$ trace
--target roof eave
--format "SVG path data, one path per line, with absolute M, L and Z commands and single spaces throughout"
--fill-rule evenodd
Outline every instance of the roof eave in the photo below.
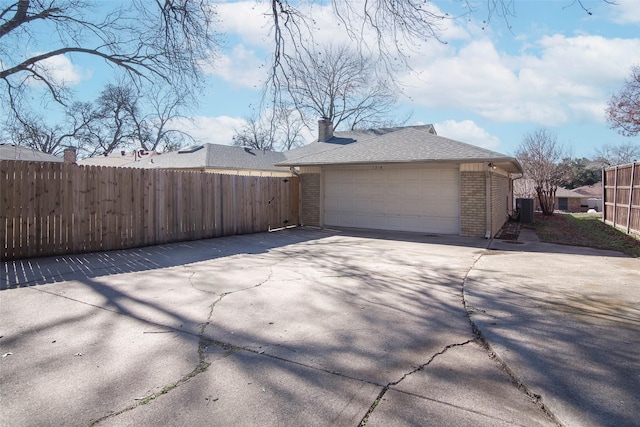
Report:
M 358 161 L 336 162 L 301 162 L 291 161 L 278 163 L 274 165 L 279 167 L 322 166 L 346 166 L 351 165 L 382 164 L 404 164 L 409 163 L 413 164 L 422 163 L 468 163 L 489 162 L 493 163 L 510 173 L 523 173 L 523 169 L 519 163 L 515 158 L 463 158 L 441 159 L 428 159 L 406 160 L 376 160 Z

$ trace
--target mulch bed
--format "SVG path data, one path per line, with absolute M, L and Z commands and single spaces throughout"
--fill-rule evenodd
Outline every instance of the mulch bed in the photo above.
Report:
M 496 235 L 495 238 L 502 240 L 513 240 L 513 241 L 517 240 L 520 232 L 521 223 L 514 221 L 508 221 Z

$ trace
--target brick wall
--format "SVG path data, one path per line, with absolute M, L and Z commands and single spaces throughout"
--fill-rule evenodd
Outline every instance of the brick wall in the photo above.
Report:
M 485 212 L 486 202 L 485 172 L 460 172 L 460 179 L 461 209 L 461 236 L 484 237 L 486 229 L 486 216 Z
M 499 231 L 508 219 L 509 183 L 509 178 L 505 176 L 495 173 L 490 173 L 491 185 L 491 231 L 493 237 Z
M 321 177 L 321 173 L 303 173 L 300 175 L 301 179 L 301 205 L 300 220 L 302 225 L 313 226 L 320 226 L 320 199 Z
M 583 201 L 579 198 L 575 198 L 571 197 L 567 199 L 568 204 L 566 212 L 586 212 L 588 209 L 588 207 L 582 207 L 581 202 Z M 559 210 L 559 205 L 560 207 L 559 200 L 561 198 L 556 197 L 555 210 Z

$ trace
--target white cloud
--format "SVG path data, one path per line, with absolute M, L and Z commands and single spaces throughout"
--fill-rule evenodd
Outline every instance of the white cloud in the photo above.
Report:
M 622 84 L 630 66 L 640 61 L 640 39 L 608 39 L 598 36 L 586 36 L 568 37 L 557 35 L 541 38 L 527 52 L 513 56 L 497 50 L 495 45 L 487 38 L 472 41 L 459 48 L 450 47 L 445 55 L 426 61 L 420 61 L 413 66 L 420 74 L 403 77 L 402 82 L 412 87 L 412 97 L 416 103 L 432 108 L 447 108 L 471 111 L 497 122 L 529 122 L 547 126 L 559 125 L 572 120 L 602 122 L 604 114 L 596 108 L 604 104 L 612 92 Z
M 464 120 L 459 122 L 454 120 L 447 120 L 440 123 L 435 123 L 434 126 L 438 135 L 455 140 L 488 149 L 495 149 L 500 145 L 500 141 L 498 137 L 491 135 L 484 129 L 480 127 L 474 122 L 470 120 Z
M 75 85 L 86 79 L 90 78 L 90 73 L 83 70 L 78 66 L 74 65 L 68 57 L 63 55 L 57 55 L 41 61 L 35 66 L 38 72 L 48 76 L 54 82 L 59 85 L 68 86 Z
M 429 108 L 465 110 L 497 122 L 533 123 L 544 126 L 556 126 L 571 122 L 604 122 L 602 109 L 611 93 L 622 85 L 631 65 L 640 62 L 640 39 L 618 39 L 589 35 L 567 36 L 558 34 L 534 38 L 511 37 L 506 43 L 517 43 L 508 54 L 495 44 L 498 37 L 489 29 L 481 30 L 470 20 L 443 20 L 441 36 L 448 44 L 443 44 L 434 39 L 414 44 L 411 48 L 419 53 L 410 53 L 413 73 L 402 76 L 400 80 L 415 103 Z M 210 71 L 230 84 L 258 89 L 264 80 L 274 45 L 269 4 L 242 1 L 217 4 L 217 9 L 222 25 L 220 30 L 228 35 L 230 49 L 222 55 L 215 70 Z M 311 36 L 316 43 L 350 43 L 344 24 L 337 20 L 331 3 L 310 2 L 299 5 L 314 19 L 308 23 L 313 34 L 306 36 L 309 44 Z M 607 10 L 624 11 L 627 20 L 634 21 L 640 12 L 640 0 L 620 0 L 617 6 L 609 6 Z M 364 33 L 365 41 L 372 46 L 376 46 L 374 33 Z M 359 5 L 360 0 L 349 5 Z
M 242 86 L 251 87 L 256 86 L 256 80 L 263 81 L 267 76 L 268 65 L 275 48 L 272 17 L 267 3 L 241 1 L 235 2 L 218 3 L 216 9 L 220 23 L 220 32 L 226 34 L 229 47 L 216 62 L 216 66 L 209 73 L 218 75 L 226 81 Z M 297 17 L 297 26 L 289 25 L 289 28 L 296 28 L 302 33 L 295 43 L 311 49 L 314 44 L 321 46 L 327 44 L 355 44 L 349 33 L 354 31 L 353 27 L 347 31 L 346 25 L 337 16 L 332 3 L 322 4 L 311 2 L 296 5 L 302 15 L 310 18 L 304 21 Z M 421 58 L 436 57 L 442 54 L 447 49 L 446 45 L 433 38 L 426 42 L 412 41 L 404 44 L 403 50 L 409 57 L 419 51 Z M 444 42 L 471 38 L 469 32 L 454 19 L 435 21 L 440 30 L 439 34 Z M 373 56 L 377 55 L 378 42 L 376 33 L 370 29 L 365 29 L 361 35 L 357 28 L 355 31 L 363 40 L 362 49 L 369 49 Z M 350 15 L 354 22 L 359 22 L 357 15 L 364 6 L 357 0 L 344 4 L 337 4 L 344 16 Z M 433 3 L 426 3 L 423 7 L 430 8 L 433 14 L 443 14 Z M 287 39 L 285 49 L 293 49 L 296 45 L 291 41 Z M 287 28 L 283 26 L 283 37 L 288 37 Z M 387 39 L 394 39 L 395 35 L 387 35 Z M 345 8 L 352 8 L 348 14 Z
M 247 122 L 243 119 L 226 116 L 213 117 L 199 116 L 188 119 L 180 119 L 173 122 L 172 125 L 194 137 L 199 143 L 210 143 L 226 145 L 232 145 L 232 138 L 238 130 Z
M 640 2 L 637 0 L 616 0 L 615 5 L 608 5 L 614 22 L 622 24 L 633 24 L 640 23 Z
M 272 43 L 272 39 L 269 35 L 272 24 L 269 14 L 269 3 L 261 3 L 254 1 L 240 1 L 234 2 L 217 3 L 216 10 L 220 23 L 220 32 L 223 33 L 233 35 L 240 39 L 241 43 L 252 46 L 260 46 L 267 49 Z
M 254 88 L 259 88 L 264 82 L 266 76 L 264 60 L 260 60 L 257 56 L 254 50 L 247 49 L 242 45 L 236 45 L 228 55 L 220 55 L 216 61 L 215 68 L 206 70 L 209 74 L 213 74 L 234 85 L 243 87 Z

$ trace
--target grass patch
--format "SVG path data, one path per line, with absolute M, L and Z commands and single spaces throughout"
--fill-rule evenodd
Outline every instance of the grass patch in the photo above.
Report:
M 640 240 L 635 236 L 627 234 L 602 222 L 600 214 L 566 213 L 557 213 L 548 217 L 536 214 L 535 220 L 532 227 L 542 242 L 588 247 L 618 251 L 634 257 L 640 257 Z

